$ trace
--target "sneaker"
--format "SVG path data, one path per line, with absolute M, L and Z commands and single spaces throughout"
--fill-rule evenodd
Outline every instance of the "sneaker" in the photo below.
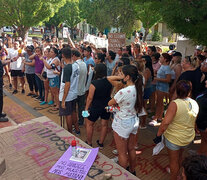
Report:
M 46 101 L 42 101 L 40 104 L 40 105 L 44 105 L 48 103 Z
M 48 105 L 53 105 L 54 103 L 54 101 L 50 100 L 52 101 L 49 101 Z
M 85 143 L 92 147 L 92 144 L 89 144 L 86 140 Z
M 10 82 L 9 87 L 9 89 L 12 89 L 12 84 Z
M 34 99 L 41 100 L 41 97 L 39 96 Z
M 80 130 L 78 131 L 75 130 L 75 134 L 78 136 L 80 136 Z
M 0 118 L 2 118 L 3 116 L 3 118 L 7 116 L 5 115 L 7 114 L 3 113 L 1 115 L 0 113 Z
M 25 94 L 25 90 L 23 88 L 21 92 L 23 94 Z
M 100 149 L 103 149 L 104 146 L 102 142 L 102 144 L 98 142 L 100 141 L 98 140 L 96 141 L 98 146 L 99 146 Z
M 34 98 L 38 97 L 38 95 L 34 94 L 30 97 Z
M 114 163 L 118 163 L 118 157 L 115 157 L 111 159 Z
M 118 155 L 118 153 L 117 149 L 115 149 L 111 152 L 115 155 Z
M 0 122 L 8 122 L 9 121 L 8 118 L 4 117 L 1 117 L 0 120 Z
M 129 171 L 129 166 L 125 169 L 128 171 L 135 176 L 136 176 L 136 171 L 132 172 Z
M 19 91 L 15 90 L 11 93 L 13 94 L 17 94 L 18 92 Z
M 155 120 L 153 120 L 149 122 L 149 125 L 152 126 L 159 126 L 161 124 L 159 123 Z
M 28 92 L 27 96 L 31 96 L 35 94 L 29 93 Z

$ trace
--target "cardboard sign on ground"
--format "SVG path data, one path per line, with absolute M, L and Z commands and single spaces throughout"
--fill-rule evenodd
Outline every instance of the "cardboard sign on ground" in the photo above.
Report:
M 126 38 L 125 34 L 121 33 L 109 33 L 108 36 L 108 50 L 115 51 L 113 52 L 118 52 L 119 48 L 124 47 L 126 42 Z
M 4 128 L 0 128 L 0 149 L 1 157 L 5 159 L 6 165 L 6 169 L 0 177 L 0 179 L 22 180 L 23 179 L 28 180 L 32 179 L 45 180 L 67 180 L 68 178 L 64 177 L 54 174 L 49 173 L 49 171 L 52 167 L 59 159 L 68 148 L 70 145 L 72 140 L 76 139 L 77 146 L 81 147 L 92 148 L 86 144 L 78 138 L 71 134 L 67 131 L 46 117 L 44 116 L 18 125 Z M 114 179 L 127 179 L 134 180 L 139 179 L 134 176 L 124 169 L 117 164 L 113 162 L 101 153 L 99 152 L 97 156 L 95 161 L 89 171 L 85 179 L 103 179 L 107 174 L 111 174 Z

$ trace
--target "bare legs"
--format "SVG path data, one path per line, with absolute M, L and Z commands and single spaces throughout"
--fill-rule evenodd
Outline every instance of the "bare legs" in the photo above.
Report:
M 171 180 L 177 180 L 177 176 L 179 175 L 179 171 L 181 166 L 182 161 L 182 157 L 183 149 L 182 149 L 175 151 L 171 150 L 167 148 L 169 157 L 170 165 L 170 172 Z
M 87 138 L 87 142 L 88 144 L 92 144 L 92 140 L 94 128 L 94 122 L 93 122 L 86 118 L 86 128 Z M 108 126 L 108 120 L 101 119 L 101 131 L 99 143 L 102 144 L 104 141 L 107 134 Z
M 135 146 L 136 139 L 136 135 L 132 134 L 131 133 L 128 139 L 125 139 L 121 137 L 115 132 L 114 133 L 114 137 L 116 145 L 117 150 L 119 155 L 118 154 L 119 163 L 122 167 L 126 169 L 128 165 L 128 160 L 129 162 L 129 168 L 130 172 L 134 172 L 135 171 L 136 159 L 136 153 L 134 148 Z
M 157 91 L 157 100 L 156 107 L 156 111 L 155 115 L 154 120 L 161 119 L 162 119 L 163 111 L 164 111 L 164 107 L 163 100 L 166 93 L 165 92 Z

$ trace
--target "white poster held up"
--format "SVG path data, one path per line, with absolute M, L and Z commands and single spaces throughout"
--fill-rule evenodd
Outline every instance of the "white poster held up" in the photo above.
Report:
M 68 34 L 69 32 L 67 27 L 63 27 L 63 38 L 68 38 Z

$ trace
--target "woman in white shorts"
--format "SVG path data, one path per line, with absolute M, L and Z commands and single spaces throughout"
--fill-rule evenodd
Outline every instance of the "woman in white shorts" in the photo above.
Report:
M 120 110 L 114 115 L 114 119 L 112 124 L 112 128 L 114 132 L 114 137 L 118 154 L 119 164 L 124 168 L 128 170 L 135 175 L 136 153 L 134 148 L 135 146 L 135 140 L 137 131 L 139 124 L 139 118 L 137 117 L 137 113 L 141 112 L 142 108 L 142 87 L 142 76 L 138 72 L 136 67 L 132 65 L 125 65 L 122 70 L 122 74 L 118 76 L 114 76 L 114 80 L 120 80 L 127 85 L 126 87 L 118 91 L 114 97 L 109 101 L 108 106 L 119 106 Z M 129 161 L 129 168 L 128 165 L 128 159 Z

